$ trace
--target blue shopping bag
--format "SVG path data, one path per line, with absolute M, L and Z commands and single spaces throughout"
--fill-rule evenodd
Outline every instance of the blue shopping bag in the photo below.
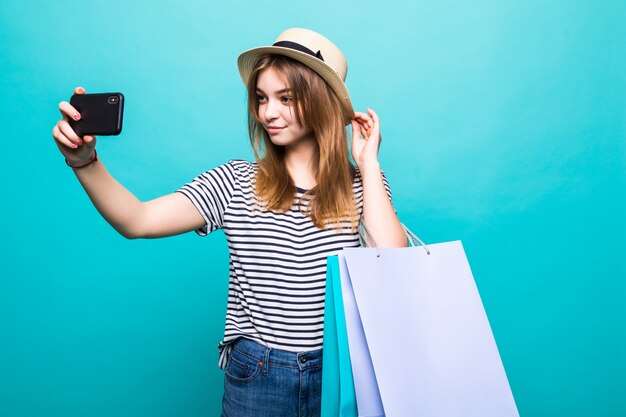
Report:
M 341 291 L 341 283 L 339 269 L 339 264 L 337 256 L 330 256 L 327 260 L 327 270 L 323 346 L 323 359 L 321 417 L 357 417 L 357 410 L 348 342 L 345 316 Z

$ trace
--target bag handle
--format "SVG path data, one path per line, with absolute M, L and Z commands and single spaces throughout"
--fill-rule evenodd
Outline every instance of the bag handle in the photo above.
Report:
M 411 246 L 415 247 L 422 246 L 428 255 L 430 255 L 430 251 L 425 243 L 416 235 L 403 224 L 401 223 L 403 229 L 408 239 Z
M 380 254 L 378 246 L 373 238 L 365 226 L 362 219 L 359 224 L 359 241 L 362 247 L 373 247 L 377 249 L 377 257 L 380 257 Z M 428 255 L 430 255 L 430 251 L 424 242 L 411 231 L 402 223 L 401 224 L 404 232 L 408 240 L 410 247 L 415 247 L 422 246 Z

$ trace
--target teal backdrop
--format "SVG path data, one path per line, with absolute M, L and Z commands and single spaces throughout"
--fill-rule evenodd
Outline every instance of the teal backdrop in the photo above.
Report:
M 240 51 L 270 43 L 287 27 L 307 27 L 323 33 L 343 49 L 350 64 L 347 83 L 357 110 L 373 107 L 381 116 L 383 137 L 380 160 L 392 186 L 394 204 L 402 220 L 427 242 L 463 240 L 522 417 L 626 416 L 625 322 L 626 192 L 626 3 L 621 0 L 402 1 L 232 2 L 202 1 L 46 1 L 0 2 L 0 104 L 2 113 L 0 291 L 0 417 L 218 416 L 224 376 L 217 366 L 217 346 L 222 334 L 227 292 L 228 251 L 221 231 L 202 239 L 192 233 L 165 239 L 129 241 L 116 233 L 98 214 L 54 144 L 50 131 L 60 116 L 57 107 L 80 84 L 90 92 L 122 91 L 127 97 L 122 135 L 98 138 L 98 155 L 116 179 L 144 201 L 168 194 L 203 171 L 234 158 L 252 158 L 245 126 L 245 92 L 235 64 Z

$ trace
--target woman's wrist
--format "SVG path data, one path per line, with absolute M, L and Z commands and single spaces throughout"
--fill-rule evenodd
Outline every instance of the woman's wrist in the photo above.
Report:
M 84 160 L 71 160 L 71 161 L 66 158 L 65 159 L 66 164 L 70 167 L 74 169 L 78 169 L 83 168 L 89 165 L 90 165 L 98 160 L 97 152 L 96 151 L 94 147 L 93 152 L 93 153 L 88 159 Z
M 362 175 L 368 173 L 372 172 L 379 173 L 381 170 L 378 160 L 374 160 L 372 161 L 365 161 L 358 163 L 357 164 L 358 168 Z

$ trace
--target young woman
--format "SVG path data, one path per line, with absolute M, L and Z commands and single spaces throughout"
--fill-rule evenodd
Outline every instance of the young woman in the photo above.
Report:
M 378 152 L 381 139 L 379 118 L 371 108 L 367 113 L 354 112 L 345 83 L 347 64 L 342 52 L 326 38 L 309 30 L 296 28 L 284 31 L 273 45 L 249 50 L 239 55 L 238 64 L 241 76 L 248 90 L 248 121 L 251 143 L 256 155 L 256 162 L 234 160 L 203 173 L 171 194 L 142 203 L 110 175 L 95 153 L 96 137 L 90 136 L 78 137 L 68 124 L 68 118 L 80 119 L 80 114 L 67 102 L 59 103 L 62 118 L 53 129 L 53 136 L 61 152 L 100 213 L 117 230 L 127 238 L 149 238 L 169 236 L 195 230 L 201 237 L 221 227 L 225 233 L 230 251 L 230 279 L 224 339 L 220 344 L 220 366 L 225 369 L 223 416 L 316 416 L 320 414 L 321 371 L 326 258 L 346 247 L 359 247 L 358 225 L 361 220 L 379 247 L 407 246 L 407 241 L 390 200 L 390 191 L 379 165 Z M 349 123 L 352 128 L 352 157 L 358 167 L 351 164 L 346 127 Z M 83 95 L 86 91 L 79 86 L 74 93 Z

